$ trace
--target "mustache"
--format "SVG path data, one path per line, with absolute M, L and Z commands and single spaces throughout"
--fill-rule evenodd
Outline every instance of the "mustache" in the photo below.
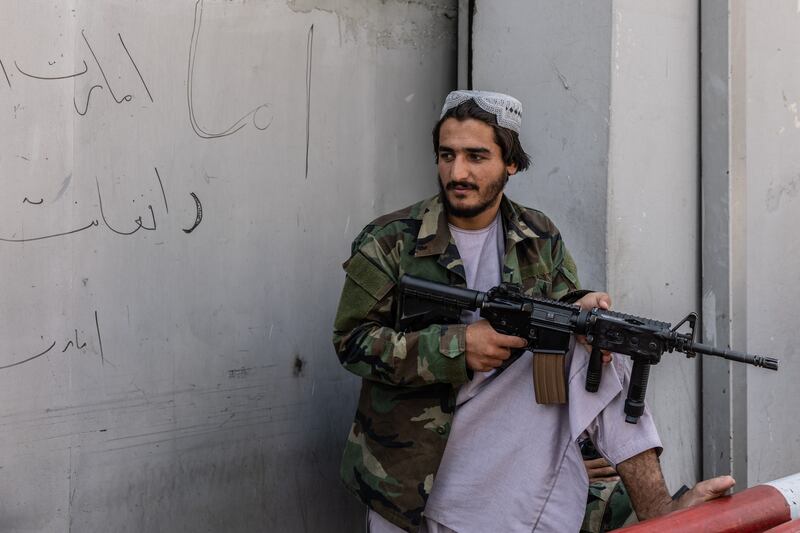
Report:
M 446 190 L 452 190 L 457 187 L 461 187 L 474 190 L 479 190 L 479 188 L 476 184 L 466 181 L 451 181 L 445 186 Z

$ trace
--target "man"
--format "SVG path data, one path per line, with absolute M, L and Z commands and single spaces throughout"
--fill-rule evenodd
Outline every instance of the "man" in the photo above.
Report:
M 531 356 L 521 357 L 502 372 L 495 371 L 525 340 L 499 333 L 478 316 L 465 316 L 463 325 L 432 324 L 420 331 L 396 331 L 395 284 L 404 273 L 440 282 L 484 291 L 502 281 L 520 283 L 528 294 L 573 302 L 583 307 L 611 307 L 606 293 L 579 291 L 576 267 L 555 226 L 543 213 L 513 203 L 502 194 L 509 176 L 528 168 L 529 159 L 518 141 L 523 109 L 519 101 L 505 94 L 456 90 L 448 96 L 433 134 L 440 189 L 439 195 L 373 221 L 355 238 L 350 259 L 345 264 L 346 278 L 334 327 L 334 344 L 343 367 L 363 378 L 358 408 L 344 452 L 341 473 L 345 485 L 368 506 L 370 531 L 539 531 L 578 531 L 583 517 L 588 485 L 577 441 L 588 434 L 602 454 L 617 466 L 640 520 L 721 495 L 734 483 L 730 476 L 702 482 L 675 503 L 669 497 L 658 462 L 660 443 L 648 411 L 636 425 L 622 423 L 623 390 L 627 380 L 621 357 L 607 365 L 598 393 L 585 392 L 582 386 L 588 354 L 578 343 L 568 368 L 569 400 L 566 405 L 538 405 L 533 400 Z

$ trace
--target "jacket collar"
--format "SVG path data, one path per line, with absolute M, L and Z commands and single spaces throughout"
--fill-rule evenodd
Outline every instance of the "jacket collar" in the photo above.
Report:
M 424 201 L 418 217 L 421 221 L 415 252 L 415 257 L 424 257 L 443 254 L 452 239 L 449 229 L 445 209 L 440 196 L 437 195 Z M 523 220 L 523 208 L 503 195 L 500 206 L 501 216 L 506 233 L 507 249 L 509 244 L 514 244 L 529 239 L 533 239 L 541 237 Z
M 523 241 L 527 239 L 533 239 L 542 238 L 525 221 L 523 215 L 526 209 L 511 201 L 504 195 L 500 205 L 501 213 L 501 217 L 504 223 L 504 227 L 506 231 L 506 249 L 508 250 L 515 244 Z
M 445 250 L 452 239 L 448 224 L 445 210 L 440 196 L 437 195 L 425 201 L 424 200 L 419 219 L 421 220 L 420 228 L 418 232 L 415 253 L 415 257 L 424 257 L 436 255 L 441 255 Z
M 445 208 L 439 194 L 429 199 L 424 201 L 418 217 L 421 221 L 414 256 L 418 257 L 439 256 L 438 261 L 444 267 L 455 272 L 464 278 L 463 265 L 449 228 Z M 523 216 L 524 209 L 503 195 L 500 206 L 501 217 L 506 234 L 506 254 L 516 244 L 525 240 L 539 237 L 530 226 L 525 223 Z

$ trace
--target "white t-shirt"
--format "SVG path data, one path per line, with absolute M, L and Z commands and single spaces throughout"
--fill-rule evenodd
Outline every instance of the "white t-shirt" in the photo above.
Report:
M 464 265 L 467 287 L 471 289 L 485 292 L 491 288 L 497 286 L 502 280 L 501 275 L 503 264 L 505 246 L 503 229 L 499 213 L 493 222 L 485 228 L 478 230 L 466 230 L 450 225 L 450 232 L 453 237 Z M 488 372 L 475 372 L 471 380 L 463 385 L 459 390 L 456 403 L 460 405 L 475 395 L 484 383 L 496 371 L 492 370 Z M 479 312 L 465 311 L 462 317 L 462 322 L 469 324 L 480 319 Z

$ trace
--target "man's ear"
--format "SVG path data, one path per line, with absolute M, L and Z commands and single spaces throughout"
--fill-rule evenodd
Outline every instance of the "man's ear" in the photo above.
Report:
M 507 172 L 509 176 L 511 176 L 517 173 L 518 167 L 516 163 L 513 163 L 506 165 Z

